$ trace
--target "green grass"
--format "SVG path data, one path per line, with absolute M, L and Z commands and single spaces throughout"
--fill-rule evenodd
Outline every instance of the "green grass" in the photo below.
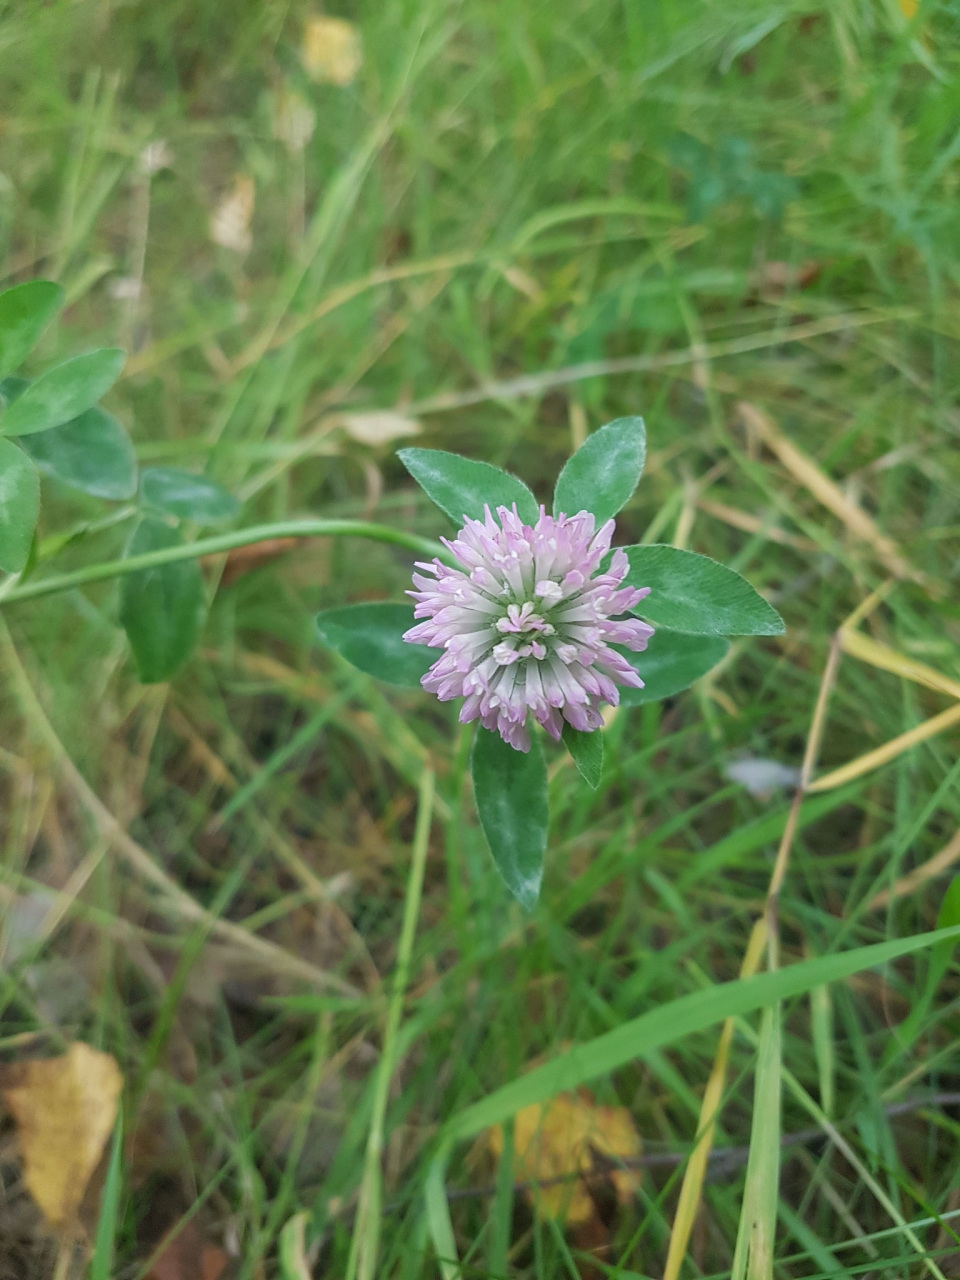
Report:
M 787 637 L 738 642 L 719 675 L 673 701 L 615 717 L 596 793 L 551 749 L 551 833 L 542 903 L 529 918 L 507 902 L 476 825 L 465 779 L 470 744 L 448 707 L 359 677 L 311 640 L 318 607 L 401 595 L 412 553 L 370 541 L 310 539 L 218 592 L 200 654 L 169 688 L 138 687 L 116 619 L 116 582 L 4 607 L 16 652 L 70 760 L 131 837 L 191 898 L 276 945 L 256 963 L 227 938 L 162 907 L 25 712 L 11 669 L 0 682 L 0 827 L 7 952 L 0 1043 L 7 1057 L 85 1039 L 116 1054 L 128 1082 L 114 1275 L 138 1278 L 162 1236 L 190 1214 L 206 1239 L 234 1251 L 241 1280 L 279 1275 L 279 1233 L 302 1210 L 316 1278 L 346 1274 L 357 1198 L 366 1173 L 365 1240 L 380 1239 L 376 1276 L 405 1280 L 436 1274 L 423 1196 L 440 1127 L 538 1062 L 735 974 L 769 879 L 789 797 L 754 798 L 722 776 L 739 752 L 800 764 L 832 632 L 888 572 L 739 422 L 737 401 L 752 401 L 869 513 L 926 581 L 901 581 L 863 627 L 874 638 L 959 680 L 960 292 L 960 9 L 926 3 L 911 27 L 894 0 L 799 4 L 404 1 L 341 9 L 362 31 L 365 65 L 352 87 L 311 86 L 298 67 L 303 3 L 30 0 L 0 6 L 0 249 L 5 283 L 43 275 L 63 283 L 71 303 L 36 362 L 118 342 L 133 351 L 127 375 L 109 399 L 146 461 L 203 467 L 246 499 L 243 522 L 374 519 L 427 539 L 448 531 L 391 454 L 351 438 L 343 414 L 396 408 L 422 422 L 418 441 L 510 467 L 543 497 L 582 432 L 627 413 L 647 418 L 648 474 L 617 524 L 620 542 L 679 540 L 742 571 L 786 616 Z M 957 1223 L 957 1107 L 894 1108 L 957 1088 L 958 970 L 922 953 L 782 1006 L 783 1134 L 830 1118 L 848 1153 L 822 1138 L 783 1151 L 774 1275 L 957 1275 Z M 947 844 L 960 825 L 956 728 L 805 807 L 779 904 L 782 964 L 933 929 L 950 872 L 874 911 L 869 899 Z M 462 1142 L 445 1169 L 454 1233 L 468 1277 L 661 1276 L 679 1183 L 677 1167 L 651 1165 L 638 1198 L 609 1214 L 606 1250 L 590 1265 L 577 1240 L 543 1222 Z M 628 1106 L 650 1155 L 689 1152 L 718 1037 L 712 1027 L 633 1058 L 591 1082 L 598 1101 Z M 775 1132 L 753 1105 L 759 1014 L 738 1026 L 716 1142 L 744 1156 L 712 1169 L 683 1277 L 730 1276 L 753 1132 Z M 845 657 L 830 705 L 821 766 L 838 766 L 947 707 L 948 698 Z M 131 515 L 45 489 L 45 572 L 68 573 L 121 555 Z M 398 1066 L 387 1098 L 380 1063 L 411 865 L 418 789 L 426 765 L 437 770 L 437 797 L 408 989 L 389 1056 Z M 256 183 L 251 251 L 241 255 L 210 243 L 209 214 L 239 173 Z M 52 1257 L 0 1205 L 0 1275 L 43 1277 Z M 301 154 L 274 137 L 274 104 L 281 88 L 310 96 L 318 127 Z M 48 937 L 31 930 L 39 893 L 70 884 L 68 909 Z M 277 959 L 281 951 L 338 979 L 331 990 L 312 989 Z M 137 156 L 161 138 L 172 159 L 146 184 Z M 762 521 L 754 532 L 717 517 L 718 504 Z M 139 302 L 115 295 L 143 267 Z M 382 1191 L 367 1152 L 383 1141 Z

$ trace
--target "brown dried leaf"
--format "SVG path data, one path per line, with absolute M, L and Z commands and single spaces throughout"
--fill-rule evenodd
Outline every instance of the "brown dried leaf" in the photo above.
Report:
M 322 15 L 311 18 L 305 25 L 301 53 L 304 68 L 312 79 L 345 87 L 351 83 L 362 64 L 362 49 L 359 33 L 349 22 L 339 18 Z
M 197 1228 L 193 1222 L 189 1222 L 160 1253 L 148 1274 L 147 1280 L 219 1280 L 229 1263 L 228 1255 L 215 1246 L 203 1241 Z
M 294 537 L 283 537 L 267 539 L 231 550 L 227 555 L 220 581 L 220 587 L 226 588 L 245 575 L 268 565 L 299 545 L 302 539 Z M 202 557 L 202 563 L 214 563 L 219 560 L 220 556 Z
M 52 1059 L 23 1061 L 4 1070 L 4 1099 L 17 1124 L 26 1185 L 51 1225 L 60 1229 L 72 1223 L 115 1123 L 123 1079 L 115 1058 L 76 1041 L 63 1056 Z
M 767 261 L 751 278 L 751 283 L 755 289 L 764 294 L 782 294 L 792 289 L 803 289 L 816 281 L 822 272 L 822 263 L 814 259 L 810 259 L 797 264 L 779 260 Z
M 534 1183 L 547 1182 L 572 1174 L 588 1174 L 593 1170 L 595 1153 L 613 1160 L 635 1159 L 641 1155 L 641 1140 L 626 1108 L 597 1105 L 586 1088 L 573 1093 L 560 1093 L 548 1103 L 524 1108 L 514 1117 L 514 1174 L 517 1180 Z M 544 1217 L 564 1218 L 568 1226 L 580 1226 L 593 1220 L 597 1211 L 585 1185 L 580 1179 L 531 1188 L 531 1196 L 535 1209 Z M 633 1196 L 641 1183 L 638 1169 L 616 1168 L 608 1175 L 621 1203 Z M 487 1147 L 498 1160 L 503 1150 L 503 1127 L 494 1125 L 486 1134 Z

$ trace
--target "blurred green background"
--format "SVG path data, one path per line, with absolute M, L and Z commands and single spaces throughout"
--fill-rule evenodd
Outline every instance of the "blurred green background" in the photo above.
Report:
M 955 0 L 750 3 L 745 0 L 411 0 L 338 6 L 339 27 L 296 0 L 17 0 L 0 6 L 0 245 L 5 285 L 40 276 L 63 283 L 69 307 L 36 356 L 39 365 L 96 344 L 127 346 L 129 365 L 107 403 L 133 434 L 140 460 L 204 470 L 243 499 L 243 524 L 308 514 L 369 517 L 431 536 L 450 532 L 392 456 L 411 439 L 509 467 L 546 499 L 562 461 L 590 430 L 625 413 L 646 418 L 650 455 L 642 487 L 618 520 L 618 542 L 668 541 L 721 558 L 747 576 L 787 618 L 784 639 L 738 641 L 720 670 L 677 699 L 613 717 L 602 788 L 591 793 L 559 753 L 550 754 L 552 823 L 543 901 L 529 918 L 506 899 L 464 796 L 467 739 L 450 708 L 362 677 L 313 643 L 313 616 L 322 605 L 401 596 L 410 575 L 408 554 L 372 543 L 309 541 L 234 555 L 224 568 L 200 651 L 172 685 L 139 686 L 116 620 L 116 583 L 9 607 L 0 710 L 5 1055 L 84 1039 L 116 1055 L 127 1082 L 115 1276 L 176 1280 L 216 1265 L 245 1280 L 344 1276 L 408 871 L 418 780 L 427 762 L 438 771 L 438 806 L 387 1124 L 379 1277 L 436 1275 L 420 1198 L 432 1138 L 443 1119 L 548 1055 L 706 983 L 733 978 L 766 890 L 790 792 L 726 772 L 743 757 L 799 766 L 832 634 L 875 587 L 891 585 L 861 630 L 898 656 L 960 680 L 960 365 L 960 9 Z M 785 1148 L 774 1275 L 957 1276 L 958 1160 L 957 974 L 919 957 L 787 1006 L 783 1063 L 831 1116 L 860 1164 L 816 1136 Z M 805 804 L 780 907 L 784 962 L 932 928 L 960 846 L 956 725 Z M 625 1109 L 649 1159 L 630 1195 L 598 1179 L 592 1214 L 573 1227 L 500 1190 L 490 1142 L 456 1152 L 449 1171 L 453 1218 L 469 1277 L 662 1276 L 680 1179 L 718 1039 L 714 1030 L 646 1056 L 595 1085 L 596 1102 Z M 859 757 L 951 706 L 948 693 L 844 656 L 820 753 L 825 770 Z M 736 1154 L 712 1165 L 682 1276 L 730 1275 L 752 1123 L 754 1043 L 738 1032 L 716 1142 Z M 41 556 L 56 571 L 121 554 L 132 515 L 51 487 L 43 496 Z M 33 1217 L 8 1150 L 0 1215 L 0 1277 L 94 1275 Z M 151 898 L 139 858 L 162 869 L 195 901 L 274 945 L 262 958 Z M 200 1261 L 162 1274 L 150 1259 L 178 1227 Z M 278 1234 L 306 1212 L 307 1271 L 278 1256 Z M 788 1089 L 782 1124 L 792 1134 L 811 1122 Z M 14 652 L 37 699 L 33 710 L 9 663 Z M 332 995 L 295 968 L 335 975 Z

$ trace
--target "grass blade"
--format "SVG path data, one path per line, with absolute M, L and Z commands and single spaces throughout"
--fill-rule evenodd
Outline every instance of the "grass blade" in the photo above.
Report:
M 748 1013 L 774 1002 L 806 993 L 816 986 L 841 979 L 960 936 L 960 925 L 813 959 L 752 978 L 738 980 L 679 997 L 585 1043 L 573 1046 L 548 1063 L 524 1074 L 451 1118 L 446 1135 L 452 1140 L 466 1139 L 494 1124 L 501 1123 L 524 1107 L 545 1101 L 562 1091 L 573 1089 L 640 1056 L 729 1017 Z
M 421 897 L 433 809 L 434 776 L 431 770 L 425 770 L 421 782 L 412 858 L 392 992 L 388 1009 L 381 1056 L 375 1089 L 372 1115 L 353 1237 L 346 1273 L 347 1280 L 371 1280 L 376 1273 L 380 1234 L 382 1203 L 382 1159 L 388 1096 L 399 1053 L 398 1035 L 404 995 L 408 979 Z
M 733 1018 L 728 1018 L 724 1025 L 701 1107 L 698 1125 L 699 1140 L 686 1168 L 672 1228 L 663 1280 L 677 1280 L 693 1227 L 701 1196 L 721 1102 L 734 1026 Z M 741 968 L 741 977 L 753 977 L 759 964 L 767 938 L 766 919 L 762 918 L 754 925 Z
M 118 1115 L 102 1197 L 89 1276 L 89 1280 L 109 1280 L 113 1272 L 114 1249 L 118 1226 L 120 1193 L 122 1178 L 123 1128 L 121 1110 Z
M 753 1118 L 747 1172 L 732 1271 L 732 1280 L 772 1280 L 773 1270 L 780 1168 L 780 1123 L 781 1103 L 780 1088 L 782 1060 L 781 1007 L 779 1003 L 764 1008 L 758 1050 Z

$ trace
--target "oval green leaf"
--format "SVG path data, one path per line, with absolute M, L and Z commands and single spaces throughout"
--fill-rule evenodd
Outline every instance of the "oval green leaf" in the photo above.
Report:
M 472 772 L 475 801 L 482 828 L 495 863 L 511 894 L 529 911 L 536 903 L 542 879 L 548 822 L 547 774 L 539 738 L 534 736 L 529 753 L 517 752 L 497 734 L 479 727 L 472 754 Z
M 593 512 L 599 526 L 615 515 L 632 496 L 641 477 L 645 461 L 646 449 L 645 425 L 641 417 L 628 417 L 613 421 L 589 436 L 580 448 L 568 459 L 557 480 L 554 498 L 554 514 L 575 514 L 582 510 Z
M 697 635 L 781 635 L 786 628 L 781 617 L 746 580 L 733 570 L 703 555 L 667 545 L 626 546 L 630 567 L 623 586 L 650 587 L 651 592 L 634 611 L 654 624 Z
M 429 647 L 405 642 L 402 635 L 414 625 L 414 607 L 398 603 L 384 602 L 355 604 L 326 610 L 317 615 L 316 623 L 318 636 L 322 643 L 333 649 L 358 669 L 383 681 L 407 687 L 417 687 L 428 668 L 440 655 Z
M 587 732 L 579 731 L 565 721 L 562 733 L 562 740 L 573 760 L 583 780 L 594 790 L 598 788 L 602 776 L 604 753 L 604 743 L 602 731 L 598 730 Z
M 459 526 L 463 523 L 464 516 L 483 520 L 485 504 L 493 511 L 499 506 L 511 507 L 516 503 L 518 514 L 527 523 L 534 523 L 539 515 L 539 506 L 532 492 L 519 478 L 488 463 L 471 460 L 450 452 L 407 447 L 396 454 L 408 471 L 434 503 Z
M 23 437 L 23 448 L 30 454 L 41 473 L 74 488 L 97 497 L 113 500 L 123 500 L 133 496 L 137 489 L 137 463 L 134 447 L 122 425 L 110 414 L 98 407 L 93 407 L 68 423 L 41 433 Z
M 0 569 L 18 574 L 27 563 L 39 512 L 39 478 L 36 469 L 24 452 L 9 440 L 0 439 Z
M 63 305 L 64 294 L 60 286 L 52 282 L 38 280 L 19 285 L 0 293 L 0 378 L 5 377 L 21 364 L 36 344 L 45 329 Z
M 729 652 L 729 641 L 719 636 L 686 634 L 661 628 L 651 637 L 645 650 L 637 654 L 620 647 L 620 652 L 633 665 L 644 682 L 643 689 L 621 687 L 621 706 L 632 706 L 658 701 L 675 695 L 685 689 L 712 669 Z
M 176 468 L 155 467 L 145 469 L 141 475 L 140 496 L 144 505 L 162 513 L 203 525 L 212 525 L 226 523 L 236 518 L 240 508 L 239 500 L 218 483 L 200 475 Z
M 143 683 L 166 682 L 188 658 L 195 646 L 206 616 L 206 595 L 202 574 L 196 560 L 191 559 L 158 566 L 126 575 L 121 582 L 120 620 L 128 636 L 139 676 Z M 181 544 L 178 531 L 159 520 L 147 518 L 137 527 L 125 553 L 130 557 Z
M 0 417 L 0 434 L 16 436 L 49 430 L 77 417 L 95 404 L 115 382 L 123 367 L 126 353 L 119 349 L 106 348 L 92 351 L 75 357 L 47 371 L 28 386 Z

